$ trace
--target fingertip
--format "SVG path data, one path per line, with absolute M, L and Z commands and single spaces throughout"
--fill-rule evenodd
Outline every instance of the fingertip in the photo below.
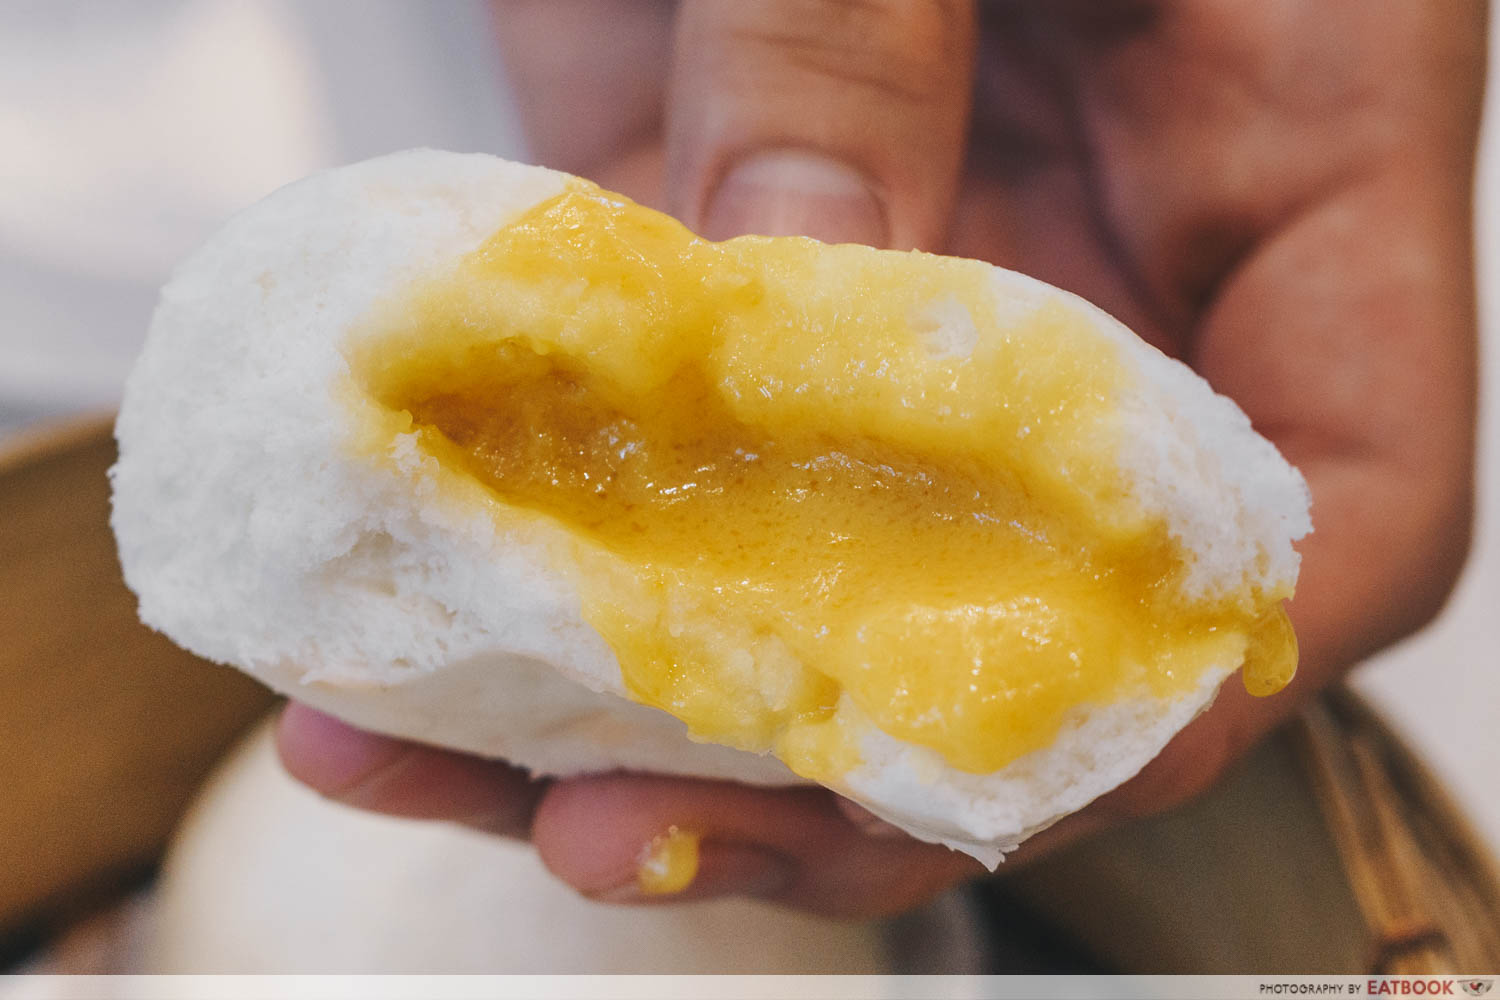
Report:
M 679 7 L 665 127 L 667 199 L 672 212 L 713 239 L 748 232 L 770 235 L 810 235 L 828 242 L 852 242 L 899 249 L 940 249 L 947 232 L 963 159 L 973 84 L 975 25 L 971 1 L 945 8 L 928 3 L 843 4 L 761 0 L 757 3 L 699 3 Z
M 406 818 L 454 822 L 506 837 L 525 837 L 544 784 L 532 779 L 526 772 L 501 761 L 485 759 L 364 731 L 295 701 L 286 707 L 278 724 L 277 743 L 282 762 L 291 775 L 325 797 L 353 807 Z
M 726 239 L 748 233 L 770 236 L 806 235 L 828 243 L 858 243 L 883 247 L 889 239 L 884 207 L 872 184 L 855 169 L 823 154 L 787 149 L 755 153 L 744 158 L 727 170 L 711 193 L 702 215 L 701 233 L 709 239 Z
M 555 782 L 541 798 L 532 821 L 531 838 L 543 863 L 554 875 L 584 894 L 609 899 L 621 887 L 634 881 L 640 851 L 652 838 L 676 823 L 671 809 L 658 809 L 656 801 L 646 801 L 631 794 L 633 775 L 599 775 Z
M 797 879 L 797 859 L 769 844 L 750 839 L 718 822 L 717 810 L 734 807 L 723 800 L 745 789 L 708 782 L 616 774 L 557 782 L 544 797 L 533 820 L 532 837 L 541 860 L 553 874 L 589 898 L 602 902 L 627 903 L 686 901 L 738 895 L 775 898 Z M 642 869 L 665 842 L 681 837 L 691 842 L 689 858 L 675 861 L 692 865 L 692 876 L 671 893 L 651 893 L 642 887 Z
M 543 862 L 557 877 L 591 898 L 618 903 L 697 899 L 734 895 L 758 897 L 839 918 L 863 918 L 896 912 L 981 869 L 971 858 L 905 837 L 867 837 L 840 810 L 828 790 L 811 788 L 767 789 L 713 781 L 627 774 L 616 774 L 558 782 L 540 804 L 531 833 Z M 700 837 L 700 869 L 691 884 L 674 896 L 645 896 L 634 883 L 655 839 L 675 828 Z
M 292 701 L 285 707 L 277 723 L 277 748 L 283 766 L 293 777 L 323 795 L 336 798 L 354 788 L 374 773 L 390 765 L 401 755 L 405 744 L 398 740 L 358 729 L 302 703 Z

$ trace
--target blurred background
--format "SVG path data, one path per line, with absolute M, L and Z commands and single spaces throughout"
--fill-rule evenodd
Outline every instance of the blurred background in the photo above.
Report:
M 21 1 L 0 6 L 0 297 L 6 319 L 0 338 L 0 428 L 79 409 L 111 406 L 143 336 L 158 288 L 174 264 L 232 213 L 285 183 L 320 168 L 412 146 L 481 150 L 522 158 L 525 152 L 507 99 L 486 4 L 459 0 L 434 7 L 385 0 L 297 3 L 260 0 L 132 0 L 126 3 Z
M 413 145 L 484 151 L 524 160 L 528 154 L 507 91 L 490 13 L 476 0 L 421 5 L 388 0 L 320 0 L 133 0 L 127 3 L 7 0 L 0 11 L 0 449 L 64 416 L 109 411 L 144 336 L 157 290 L 175 264 L 232 213 L 279 186 L 318 169 Z M 1500 853 L 1500 597 L 1500 363 L 1494 344 L 1500 324 L 1500 160 L 1492 114 L 1484 133 L 1477 212 L 1484 359 L 1478 528 L 1472 559 L 1449 609 L 1433 627 L 1360 669 L 1354 682 L 1438 777 L 1494 852 Z M 16 646 L 30 620 L 10 606 L 0 613 L 0 643 Z M 6 692 L 0 690 L 0 727 L 5 726 Z

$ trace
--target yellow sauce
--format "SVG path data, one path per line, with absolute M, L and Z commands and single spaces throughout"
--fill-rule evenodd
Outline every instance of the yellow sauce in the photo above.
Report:
M 350 355 L 360 385 L 386 409 L 389 435 L 411 430 L 442 465 L 485 486 L 501 523 L 545 525 L 582 596 L 584 616 L 614 648 L 630 696 L 683 718 L 694 738 L 779 754 L 798 774 L 830 781 L 859 763 L 859 731 L 836 706 L 845 697 L 889 735 L 934 749 L 956 768 L 984 774 L 1052 741 L 1071 709 L 1133 697 L 1171 695 L 1195 687 L 1207 665 L 1250 655 L 1246 685 L 1265 694 L 1287 683 L 1295 666 L 1295 641 L 1276 595 L 1246 590 L 1205 603 L 1182 596 L 1183 554 L 1160 521 L 1142 514 L 1116 472 L 1113 398 L 1129 375 L 1080 307 L 1058 297 L 1015 316 L 998 316 L 986 264 L 793 239 L 699 240 L 673 220 L 581 182 L 500 230 L 453 273 L 431 281 Z
M 1290 683 L 1295 673 L 1298 660 L 1298 643 L 1290 621 L 1280 604 L 1275 604 L 1250 628 L 1242 671 L 1242 683 L 1249 694 L 1260 697 L 1276 694 Z
M 700 835 L 672 825 L 666 834 L 655 836 L 643 853 L 637 871 L 637 885 L 642 893 L 648 895 L 663 895 L 680 893 L 692 883 L 698 871 Z

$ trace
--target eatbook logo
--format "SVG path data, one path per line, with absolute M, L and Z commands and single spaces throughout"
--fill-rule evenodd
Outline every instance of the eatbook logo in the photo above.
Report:
M 1491 979 L 1470 979 L 1461 982 L 1462 989 L 1467 995 L 1476 997 L 1485 995 L 1490 992 L 1494 981 Z

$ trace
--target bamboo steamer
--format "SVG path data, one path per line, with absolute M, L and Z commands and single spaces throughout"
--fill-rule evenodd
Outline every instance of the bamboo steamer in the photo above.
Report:
M 123 584 L 108 521 L 107 469 L 115 457 L 109 417 L 97 416 L 39 429 L 0 441 L 0 960 L 15 951 L 15 941 L 44 934 L 102 897 L 138 880 L 154 865 L 180 813 L 215 760 L 247 724 L 265 712 L 273 699 L 260 686 L 233 672 L 209 666 L 138 623 L 134 597 Z
M 1083 948 L 1096 967 L 1139 973 L 1459 973 L 1500 968 L 1500 885 L 1492 855 L 1436 780 L 1362 700 L 1342 687 L 1327 693 L 1257 747 L 1205 796 L 1177 810 L 1097 837 L 1049 856 L 1000 883 L 1005 898 Z
M 1109 832 L 979 886 L 981 939 L 992 971 L 1449 973 L 1500 968 L 1500 884 L 1491 855 L 1438 783 L 1370 708 L 1345 689 L 1325 695 L 1243 761 L 1211 793 L 1169 814 Z M 210 667 L 137 624 L 133 599 L 121 582 L 108 522 L 106 470 L 115 457 L 108 419 L 99 416 L 9 439 L 0 451 L 0 789 L 0 961 L 16 955 L 21 942 L 64 929 L 71 917 L 103 906 L 159 861 L 195 789 L 241 731 L 274 703 L 269 693 L 234 671 Z M 245 870 L 244 879 L 276 879 L 277 872 Z

